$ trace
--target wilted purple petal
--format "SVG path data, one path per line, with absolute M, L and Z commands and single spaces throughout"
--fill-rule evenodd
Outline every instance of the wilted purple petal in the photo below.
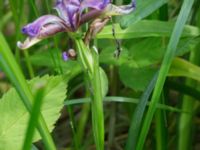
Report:
M 76 31 L 80 24 L 82 16 L 84 16 L 84 14 L 82 14 L 84 10 L 84 9 L 88 8 L 92 8 L 93 10 L 92 10 L 88 12 L 90 12 L 94 10 L 98 10 L 96 11 L 102 11 L 110 2 L 110 0 L 57 0 L 56 7 L 55 7 L 60 17 L 64 20 L 66 24 L 70 27 L 71 31 Z M 90 13 L 90 18 L 94 18 L 93 15 L 93 13 Z M 95 18 L 97 16 L 96 14 L 98 13 L 94 13 Z M 98 14 L 100 14 L 99 12 Z
M 80 1 L 78 0 L 57 0 L 56 6 L 55 8 L 57 11 L 60 17 L 64 20 L 66 25 L 72 30 L 70 31 L 75 31 L 77 28 L 79 23 L 80 17 L 79 19 L 80 15 L 79 13 L 80 9 Z
M 22 28 L 22 33 L 23 33 L 31 37 L 35 37 L 39 35 L 37 34 L 40 34 L 40 32 L 42 29 L 43 28 L 48 25 L 51 24 L 59 24 L 59 25 L 64 27 L 65 25 L 64 26 L 64 21 L 58 17 L 53 15 L 44 15 L 33 22 L 27 25 Z
M 47 38 L 53 35 L 54 35 L 59 32 L 63 32 L 68 30 L 68 29 L 64 23 L 65 22 L 61 19 L 55 16 L 51 15 L 46 15 L 41 17 L 32 23 L 29 24 L 25 26 L 22 30 L 23 33 L 28 35 L 29 36 L 25 41 L 24 43 L 19 42 L 17 43 L 18 47 L 22 49 L 26 49 L 37 43 L 42 40 L 42 39 Z
M 46 15 L 39 18 L 32 23 L 29 24 L 24 27 L 23 26 L 22 32 L 28 36 L 24 43 L 18 42 L 18 46 L 22 49 L 26 49 L 45 38 L 46 38 L 55 34 L 59 32 L 66 32 L 64 31 L 72 32 L 76 31 L 81 24 L 99 17 L 103 18 L 107 18 L 107 16 L 119 15 L 123 15 L 127 14 L 131 12 L 135 9 L 135 0 L 133 0 L 131 4 L 129 5 L 118 6 L 111 4 L 110 0 L 57 0 L 56 7 L 55 7 L 59 15 L 59 17 L 52 15 Z M 87 8 L 91 8 L 88 12 L 84 13 L 84 9 L 86 9 Z
M 132 0 L 132 7 L 134 7 L 135 9 L 136 5 L 136 0 Z
M 64 25 L 60 24 L 52 23 L 50 24 L 48 24 L 41 28 L 41 29 L 37 37 L 43 39 L 41 38 L 45 38 L 55 35 L 56 33 L 63 32 L 67 31 L 67 29 Z
M 102 11 L 100 10 L 93 9 L 88 12 L 82 15 L 81 18 L 80 25 L 81 25 L 93 19 L 97 18 L 102 15 Z
M 135 8 L 136 2 L 135 4 L 135 0 L 132 0 L 131 4 L 127 5 L 118 6 L 111 4 L 111 3 L 106 6 L 102 14 L 104 14 L 104 16 L 110 16 L 125 15 L 131 13 Z
M 81 16 L 81 18 L 80 25 L 91 20 L 96 18 L 101 17 L 101 18 L 110 16 L 125 15 L 131 13 L 135 8 L 135 0 L 132 0 L 131 4 L 127 5 L 117 6 L 111 3 L 110 4 L 110 0 L 83 0 L 82 5 L 85 5 L 85 7 L 89 7 L 93 8 L 86 13 Z
M 99 10 L 100 10 L 104 9 L 107 5 L 108 4 L 110 3 L 110 0 L 83 0 L 81 3 L 81 9 L 84 10 L 86 8 L 93 8 Z

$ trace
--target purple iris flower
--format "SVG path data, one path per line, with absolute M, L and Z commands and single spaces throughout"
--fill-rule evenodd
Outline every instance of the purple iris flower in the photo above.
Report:
M 37 43 L 43 39 L 47 38 L 56 34 L 56 33 L 63 32 L 74 32 L 83 24 L 89 21 L 99 17 L 99 18 L 103 18 L 108 16 L 121 15 L 127 14 L 134 10 L 135 6 L 135 0 L 133 0 L 131 4 L 129 5 L 118 6 L 114 5 L 109 1 L 111 0 L 57 0 L 55 8 L 58 12 L 58 16 L 52 15 L 46 15 L 42 16 L 33 22 L 27 25 L 22 28 L 22 33 L 27 35 L 28 37 L 25 41 L 24 43 L 19 42 L 17 43 L 18 47 L 22 49 L 26 49 Z M 85 9 L 89 8 L 87 12 L 86 13 Z

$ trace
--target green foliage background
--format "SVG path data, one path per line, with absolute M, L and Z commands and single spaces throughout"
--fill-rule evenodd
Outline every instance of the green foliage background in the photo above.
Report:
M 94 75 L 82 65 L 80 55 L 81 49 L 87 49 L 81 41 L 71 42 L 67 33 L 58 34 L 54 37 L 43 41 L 26 51 L 19 50 L 16 46 L 16 42 L 25 38 L 21 33 L 21 27 L 42 15 L 55 12 L 52 8 L 55 2 L 51 0 L 28 0 L 0 0 L 0 117 L 0 150 L 7 150 L 22 149 L 25 140 L 30 131 L 26 130 L 30 126 L 29 113 L 36 118 L 34 127 L 41 136 L 44 145 L 38 142 L 39 136 L 35 136 L 28 141 L 33 143 L 32 149 L 73 149 L 80 150 L 96 149 L 100 150 L 104 149 L 115 150 L 121 149 L 130 150 L 155 149 L 160 150 L 175 149 L 179 150 L 200 149 L 198 136 L 200 132 L 199 109 L 200 90 L 199 86 L 200 76 L 200 0 L 136 0 L 137 7 L 134 12 L 126 16 L 113 18 L 113 25 L 110 21 L 100 33 L 96 36 L 91 45 L 92 56 L 94 61 L 92 65 L 99 75 L 100 82 L 96 82 Z M 95 96 L 93 86 L 99 87 L 104 100 L 103 110 L 90 99 Z M 77 52 L 77 58 L 66 62 L 61 59 L 62 53 L 70 48 L 74 48 Z M 42 88 L 42 96 L 37 99 L 42 101 L 40 110 L 35 114 L 31 114 L 37 95 Z M 120 43 L 122 51 L 119 58 L 114 57 L 116 45 L 112 30 L 114 25 L 115 34 Z M 116 5 L 128 4 L 130 1 L 115 0 Z M 105 131 L 93 127 L 104 122 Z M 92 45 L 97 46 L 98 54 L 93 53 Z M 91 117 L 90 112 L 93 116 L 97 116 L 104 110 L 104 116 L 96 117 Z M 82 33 L 86 31 L 87 25 L 81 28 Z

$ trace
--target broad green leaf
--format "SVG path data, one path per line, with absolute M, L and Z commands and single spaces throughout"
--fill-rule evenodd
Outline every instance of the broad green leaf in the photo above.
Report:
M 157 38 L 147 38 L 147 39 L 135 41 L 134 44 L 130 44 L 133 43 L 132 40 L 130 40 L 124 43 L 127 45 L 127 49 L 129 50 L 129 54 L 131 58 L 129 61 L 134 60 L 135 63 L 136 61 L 137 67 L 138 68 L 145 67 L 154 64 L 159 63 L 161 59 L 162 59 L 165 52 L 166 47 L 165 44 L 165 40 L 167 43 L 167 39 Z M 130 62 L 127 64 L 131 64 Z
M 20 150 L 23 144 L 24 139 L 26 134 L 26 129 L 28 124 L 29 114 L 21 101 L 19 96 L 14 88 L 11 88 L 0 100 L 0 116 L 1 114 L 0 123 L 1 121 L 0 128 L 0 149 L 3 150 Z M 52 131 L 54 127 L 54 125 L 56 121 L 59 117 L 60 115 L 60 111 L 63 106 L 63 100 L 65 99 L 66 91 L 66 87 L 65 83 L 60 76 L 51 77 L 47 76 L 45 76 L 41 78 L 38 77 L 33 79 L 29 82 L 30 88 L 33 92 L 33 93 L 37 91 L 38 85 L 39 87 L 41 83 L 45 83 L 45 94 L 41 110 L 42 114 L 44 117 L 48 127 L 50 131 Z M 40 139 L 40 137 L 38 133 L 37 133 L 34 138 L 34 142 Z
M 113 46 L 109 46 L 104 48 L 100 54 L 100 63 L 109 64 L 110 64 L 118 66 L 122 64 L 128 62 L 126 61 L 130 60 L 130 56 L 128 51 L 125 47 L 121 48 L 123 49 L 121 53 L 119 58 L 114 57 L 114 54 L 116 50 L 116 48 L 113 44 Z M 132 60 L 133 65 L 135 66 L 137 66 L 136 62 L 135 65 L 134 64 L 134 60 Z
M 153 75 L 156 71 L 158 69 L 151 67 L 149 67 L 135 68 L 131 66 L 125 65 L 121 65 L 119 71 L 121 81 L 128 87 L 129 87 L 135 90 L 144 90 L 148 84 L 148 83 L 151 79 Z M 179 58 L 175 58 L 173 61 L 168 74 L 169 77 L 185 77 L 199 81 L 200 81 L 200 67 L 195 65 L 191 63 L 186 60 Z
M 131 45 L 128 49 L 129 49 L 128 55 L 129 56 L 125 58 L 123 54 L 120 59 L 125 61 L 121 64 L 120 63 L 119 75 L 120 73 L 120 78 L 124 84 L 125 85 L 135 90 L 144 90 L 148 83 L 151 79 L 153 74 L 157 69 L 152 67 L 152 65 L 159 65 L 160 62 L 165 52 L 166 46 L 162 44 L 163 40 L 160 38 L 149 38 L 137 42 L 133 45 L 132 46 L 130 41 L 126 42 L 126 45 Z M 194 68 L 197 69 L 198 67 L 191 67 L 190 68 L 188 62 L 186 65 L 185 61 L 176 61 L 176 64 L 173 63 L 171 70 L 171 75 L 176 76 L 186 76 L 192 78 L 198 79 L 198 73 L 194 73 L 198 71 L 194 69 Z M 177 50 L 177 55 L 182 55 L 189 51 L 193 50 L 195 47 L 199 42 L 199 38 L 183 38 L 179 43 Z M 114 58 L 110 57 L 107 63 L 116 64 L 112 62 L 114 61 L 118 61 Z M 192 68 L 193 68 L 193 75 L 192 72 L 188 69 L 192 70 Z
M 166 44 L 164 44 L 168 42 L 168 39 L 164 38 L 165 39 L 161 38 L 156 37 L 158 38 L 149 38 L 138 40 L 129 40 L 124 42 L 124 45 L 126 45 L 126 48 L 122 47 L 123 49 L 119 59 L 117 59 L 113 56 L 115 49 L 116 48 L 111 46 L 106 48 L 101 52 L 100 57 L 100 62 L 106 64 L 110 64 L 119 66 L 119 72 L 121 81 L 128 87 L 133 89 L 135 90 L 139 90 L 143 91 L 146 87 L 157 69 L 157 68 L 151 66 L 155 66 L 159 65 L 164 55 L 166 48 Z M 175 55 L 182 55 L 188 52 L 193 50 L 199 42 L 200 40 L 199 38 L 184 38 L 178 43 L 177 54 Z
M 129 59 L 126 59 L 126 60 L 129 65 L 132 64 L 137 64 L 138 69 L 139 68 L 148 66 L 154 64 L 159 64 L 164 56 L 165 52 L 167 48 L 168 38 L 145 38 L 147 39 L 135 40 L 129 40 L 126 42 L 124 44 L 129 51 L 128 53 L 129 55 Z M 195 48 L 200 41 L 200 40 L 199 36 L 198 38 L 182 38 L 179 42 L 177 49 L 176 56 L 181 56 L 195 49 Z M 130 62 L 134 61 L 133 62 L 133 63 Z
M 126 86 L 135 90 L 138 90 L 143 91 L 147 86 L 154 75 L 157 69 L 158 68 L 152 67 L 136 68 L 131 67 L 126 64 L 121 66 L 120 65 L 119 72 L 120 78 L 121 80 Z
M 142 0 L 144 1 L 140 0 L 137 0 L 136 3 L 136 7 L 135 11 L 134 11 L 129 15 L 123 17 L 120 22 L 121 23 L 121 27 L 124 28 L 128 27 L 129 25 L 134 23 L 146 17 L 152 13 L 167 2 L 167 0 Z
M 154 64 L 159 64 L 161 61 L 164 55 L 166 49 L 166 45 L 168 42 L 168 38 L 165 38 L 156 37 L 152 38 L 148 38 L 137 40 L 139 39 L 126 40 L 122 45 L 122 51 L 120 56 L 117 60 L 114 56 L 114 53 L 116 49 L 115 45 L 104 48 L 100 54 L 100 62 L 106 64 L 110 64 L 114 65 L 119 66 L 123 64 L 128 64 L 128 66 L 130 66 L 134 68 L 140 68 L 147 67 Z M 195 38 L 182 38 L 179 43 L 178 46 L 176 56 L 181 56 L 193 50 L 197 45 L 200 41 L 200 40 L 199 36 Z
M 193 64 L 183 59 L 179 58 L 175 58 L 173 61 L 168 75 L 171 76 L 178 76 L 187 77 L 195 80 L 200 81 L 200 67 Z
M 155 20 L 143 20 L 131 25 L 127 28 L 125 29 L 121 29 L 118 23 L 114 25 L 115 29 L 116 37 L 120 39 L 143 38 L 141 37 L 170 37 L 171 34 L 174 26 L 174 23 L 172 22 L 167 22 Z M 200 31 L 199 28 L 193 26 L 187 25 L 185 25 L 181 37 L 194 37 L 200 35 Z M 112 31 L 113 26 L 111 25 L 107 25 L 97 36 L 98 39 L 108 38 L 110 39 L 114 39 Z

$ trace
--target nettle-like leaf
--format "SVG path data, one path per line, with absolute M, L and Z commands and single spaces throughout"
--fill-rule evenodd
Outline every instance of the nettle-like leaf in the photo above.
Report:
M 23 144 L 28 123 L 30 115 L 29 114 L 22 102 L 18 94 L 14 88 L 11 88 L 0 100 L 0 150 L 20 150 Z M 38 77 L 33 79 L 29 82 L 30 87 L 33 92 L 33 93 L 37 91 L 38 86 L 42 84 L 41 83 L 45 84 L 45 93 L 41 109 L 42 115 L 43 115 L 49 130 L 52 131 L 54 127 L 55 121 L 59 118 L 60 114 L 60 110 L 61 110 L 63 106 L 63 102 L 66 96 L 66 85 L 64 81 L 63 83 L 62 77 L 58 76 L 52 76 L 52 77 L 45 75 L 47 76 L 45 76 L 41 78 Z M 35 135 L 33 140 L 34 142 L 40 139 L 39 133 L 35 131 Z

